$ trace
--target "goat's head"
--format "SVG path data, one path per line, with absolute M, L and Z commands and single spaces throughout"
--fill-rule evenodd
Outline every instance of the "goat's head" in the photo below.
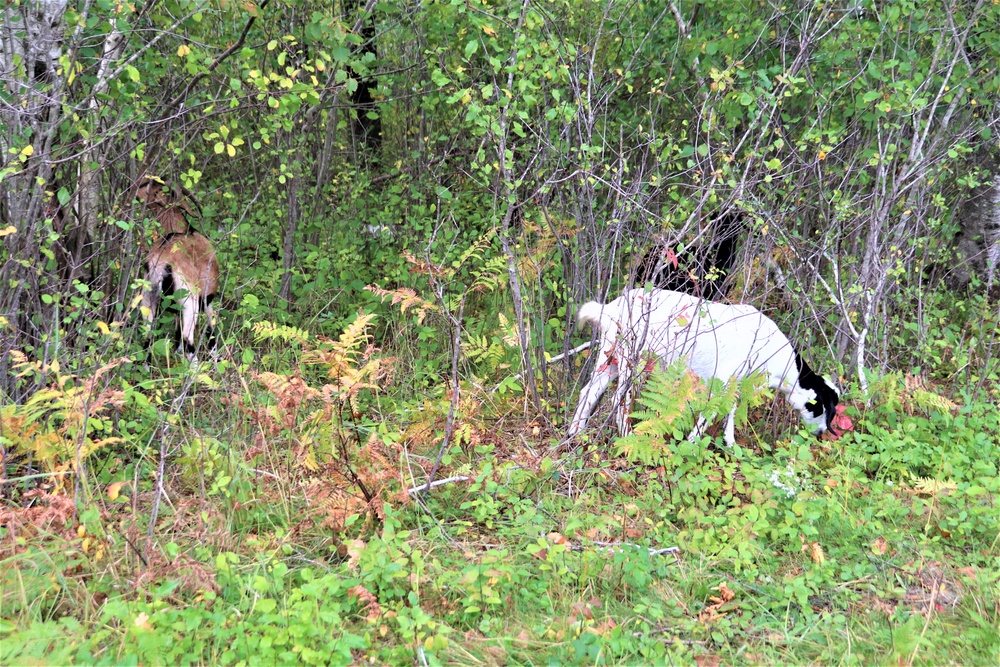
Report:
M 133 191 L 132 197 L 148 209 L 150 216 L 156 219 L 160 224 L 160 234 L 167 235 L 177 233 L 187 233 L 190 229 L 185 214 L 195 218 L 196 214 L 190 203 L 195 201 L 187 192 L 180 188 L 170 186 L 162 180 L 154 176 L 146 176 L 139 180 Z
M 832 381 L 816 374 L 796 352 L 795 359 L 799 374 L 796 385 L 789 397 L 791 402 L 799 411 L 805 424 L 818 436 L 829 430 L 833 435 L 840 435 L 835 429 L 835 419 L 840 396 L 840 392 Z
M 835 435 L 840 435 L 834 429 L 834 419 L 837 413 L 837 408 L 839 401 L 839 392 L 833 385 L 824 379 L 817 376 L 821 383 L 809 389 L 803 388 L 804 393 L 808 394 L 812 397 L 805 402 L 800 412 L 804 423 L 811 428 L 814 434 L 820 435 L 824 432 L 829 431 Z

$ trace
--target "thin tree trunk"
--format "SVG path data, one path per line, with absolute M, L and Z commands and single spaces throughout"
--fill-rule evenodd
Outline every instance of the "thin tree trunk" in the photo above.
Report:
M 295 260 L 294 251 L 294 242 L 299 222 L 298 199 L 298 189 L 299 177 L 291 176 L 288 181 L 288 211 L 287 224 L 283 244 L 283 275 L 279 293 L 279 297 L 287 304 L 290 300 L 292 280 L 292 269 Z
M 323 196 L 324 186 L 332 159 L 332 154 L 336 139 L 338 111 L 335 100 L 328 113 L 324 134 L 324 141 L 322 150 L 320 154 L 315 183 L 315 194 L 308 220 L 315 221 L 320 219 L 321 208 L 325 201 Z M 315 228 L 309 235 L 309 245 L 318 246 L 320 241 L 320 230 Z

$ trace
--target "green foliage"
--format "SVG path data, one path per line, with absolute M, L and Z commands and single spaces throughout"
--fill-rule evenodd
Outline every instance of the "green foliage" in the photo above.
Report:
M 974 278 L 966 295 L 943 289 L 964 196 L 991 177 L 997 110 L 998 4 L 864 2 L 850 11 L 807 4 L 700 3 L 377 3 L 369 17 L 351 3 L 194 4 L 183 1 L 132 8 L 104 2 L 72 6 L 55 26 L 58 67 L 5 51 L 0 111 L 0 239 L 0 365 L 0 531 L 0 663 L 193 664 L 629 664 L 996 663 L 999 653 L 997 524 L 998 307 Z M 582 453 L 557 447 L 561 416 L 573 408 L 575 358 L 522 376 L 521 359 L 547 360 L 572 347 L 574 304 L 618 289 L 654 234 L 692 248 L 712 211 L 724 205 L 746 212 L 747 265 L 731 298 L 764 305 L 801 349 L 837 368 L 865 347 L 847 382 L 866 372 L 870 394 L 843 397 L 858 430 L 832 442 L 792 435 L 774 442 L 753 409 L 765 397 L 753 383 L 703 386 L 677 365 L 653 373 L 638 390 L 635 433 L 604 450 L 596 437 Z M 143 249 L 155 227 L 129 207 L 130 186 L 147 172 L 191 190 L 223 267 L 221 361 L 146 368 L 137 310 Z M 729 451 L 712 438 L 686 439 L 697 413 L 719 421 L 736 405 L 740 444 Z M 23 42 L 31 2 L 12 1 L 3 28 Z M 439 487 L 414 495 L 440 460 Z M 382 130 L 374 139 L 355 121 L 378 116 Z M 525 400 L 521 379 L 539 389 Z
M 650 465 L 656 465 L 669 461 L 668 450 L 664 447 L 670 439 L 683 439 L 691 431 L 697 415 L 703 414 L 710 423 L 728 414 L 734 407 L 737 426 L 747 422 L 749 408 L 761 405 L 764 399 L 759 396 L 761 377 L 753 376 L 727 384 L 714 380 L 709 384 L 704 383 L 688 370 L 684 361 L 680 360 L 664 368 L 654 369 L 645 381 L 637 382 L 637 402 L 645 408 L 633 412 L 632 416 L 639 420 L 632 433 L 616 442 L 616 449 L 631 460 Z

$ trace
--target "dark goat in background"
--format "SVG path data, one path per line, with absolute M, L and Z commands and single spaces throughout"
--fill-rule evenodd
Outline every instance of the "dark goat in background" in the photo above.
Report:
M 207 341 L 210 348 L 215 346 L 214 326 L 215 316 L 212 304 L 218 293 L 220 270 L 214 247 L 209 239 L 189 226 L 187 215 L 195 216 L 191 204 L 193 198 L 181 189 L 171 188 L 155 177 L 146 177 L 139 182 L 134 191 L 134 198 L 140 202 L 159 223 L 161 236 L 148 251 L 145 264 L 149 287 L 143 291 L 142 300 L 147 321 L 153 325 L 161 295 L 172 295 L 178 291 L 185 291 L 179 302 L 180 310 L 176 325 L 178 342 L 190 360 L 194 360 L 197 347 L 196 326 L 198 313 L 204 313 L 207 319 Z
M 645 254 L 635 269 L 633 284 L 638 287 L 649 283 L 657 289 L 681 292 L 709 300 L 725 299 L 727 279 L 735 263 L 737 240 L 744 227 L 743 214 L 735 209 L 712 213 L 703 237 L 705 241 L 696 247 L 677 253 L 663 240 L 657 241 Z

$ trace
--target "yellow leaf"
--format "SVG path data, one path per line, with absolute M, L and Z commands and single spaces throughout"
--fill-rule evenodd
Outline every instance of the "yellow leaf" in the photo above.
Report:
M 78 526 L 77 531 L 78 537 L 83 538 L 84 538 L 86 534 L 86 530 L 85 526 L 82 524 Z
M 28 143 L 19 153 L 23 156 L 28 157 L 32 155 L 34 150 L 32 145 Z
M 888 543 L 883 537 L 879 536 L 871 545 L 871 551 L 875 554 L 880 556 L 885 554 L 888 548 Z
M 183 57 L 189 54 L 191 50 L 187 45 L 182 44 L 178 47 L 177 52 L 177 57 Z
M 352 571 L 357 571 L 362 553 L 366 546 L 365 542 L 359 539 L 355 539 L 348 543 L 347 544 L 348 566 Z
M 106 492 L 108 499 L 112 501 L 116 500 L 119 495 L 121 487 L 123 486 L 124 482 L 119 481 L 112 484 L 108 486 Z
M 4 229 L 0 229 L 0 237 L 3 237 L 17 233 L 17 229 L 14 225 L 10 225 Z
M 87 538 L 83 540 L 82 547 L 81 547 L 83 552 L 88 553 L 90 548 L 91 540 L 90 538 Z
M 491 27 L 487 25 L 483 25 L 482 28 L 484 33 L 494 36 L 497 34 L 495 30 Z
M 812 542 L 810 545 L 810 555 L 813 561 L 818 564 L 821 564 L 825 562 L 825 555 L 821 546 L 818 542 Z
M 235 147 L 231 144 L 227 144 L 226 149 L 227 152 L 230 157 L 234 157 L 236 153 L 236 151 Z
M 100 330 L 102 334 L 106 335 L 110 334 L 110 330 L 107 324 L 102 321 L 98 321 L 97 324 L 98 329 Z
M 145 612 L 141 612 L 136 618 L 134 622 L 135 627 L 140 628 L 146 630 L 152 630 L 152 626 L 149 622 L 149 616 Z

